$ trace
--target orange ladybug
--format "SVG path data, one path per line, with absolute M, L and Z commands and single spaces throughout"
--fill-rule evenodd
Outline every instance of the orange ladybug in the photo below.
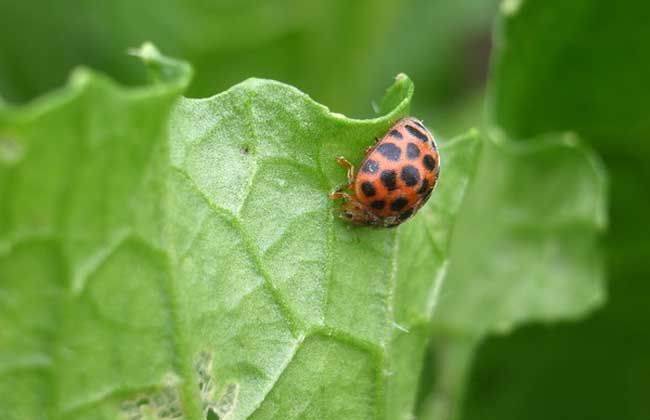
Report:
M 378 140 L 374 146 L 368 148 L 360 170 L 355 174 L 354 166 L 343 157 L 337 157 L 337 162 L 347 170 L 348 183 L 330 194 L 331 199 L 343 199 L 341 217 L 357 225 L 364 225 L 384 227 L 394 227 L 411 217 L 429 198 L 437 182 L 440 171 L 440 156 L 434 138 L 427 128 L 416 118 L 406 117 L 396 122 L 384 137 Z

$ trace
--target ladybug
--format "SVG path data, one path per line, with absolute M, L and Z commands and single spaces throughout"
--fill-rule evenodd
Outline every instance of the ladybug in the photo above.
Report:
M 429 198 L 437 182 L 440 171 L 440 156 L 434 138 L 427 128 L 416 118 L 406 117 L 396 122 L 382 138 L 376 140 L 376 144 L 368 148 L 360 170 L 355 174 L 354 166 L 343 157 L 337 157 L 337 163 L 347 169 L 348 183 L 330 194 L 332 200 L 343 199 L 341 217 L 357 225 L 365 225 L 381 227 L 394 227 L 411 217 Z

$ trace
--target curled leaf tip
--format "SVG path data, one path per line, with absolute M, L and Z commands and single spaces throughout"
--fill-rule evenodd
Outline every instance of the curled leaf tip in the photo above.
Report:
M 145 62 L 159 61 L 162 56 L 160 52 L 153 43 L 149 42 L 144 42 L 140 47 L 127 49 L 127 52 L 129 55 L 140 58 Z
M 396 75 L 395 80 L 399 82 L 404 81 L 409 79 L 407 75 L 404 73 L 400 73 Z

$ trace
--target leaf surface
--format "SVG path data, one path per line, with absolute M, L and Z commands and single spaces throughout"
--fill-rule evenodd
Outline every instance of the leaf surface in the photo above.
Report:
M 296 89 L 274 81 L 250 79 L 206 100 L 180 98 L 190 73 L 186 65 L 164 58 L 149 46 L 139 51 L 160 82 L 144 88 L 124 89 L 89 71 L 78 72 L 66 88 L 27 107 L 0 109 L 0 135 L 14 154 L 0 165 L 0 244 L 0 295 L 5 303 L 0 312 L 0 412 L 3 418 L 30 418 L 45 412 L 49 418 L 204 418 L 209 410 L 223 418 L 397 418 L 412 412 L 422 355 L 430 332 L 431 315 L 445 270 L 451 227 L 474 169 L 479 146 L 478 134 L 470 133 L 442 145 L 444 179 L 429 204 L 411 221 L 394 230 L 351 227 L 336 217 L 337 207 L 326 195 L 345 179 L 334 158 L 342 154 L 358 164 L 365 148 L 408 111 L 414 85 L 401 74 L 383 99 L 384 116 L 371 120 L 355 120 L 333 113 Z

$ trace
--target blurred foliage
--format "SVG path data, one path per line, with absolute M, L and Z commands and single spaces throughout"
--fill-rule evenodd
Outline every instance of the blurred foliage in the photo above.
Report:
M 650 294 L 650 225 L 647 220 L 650 210 L 650 52 L 650 5 L 641 1 L 608 2 L 583 0 L 568 2 L 555 0 L 544 2 L 525 2 L 501 18 L 498 28 L 496 59 L 491 89 L 493 118 L 514 136 L 528 136 L 551 130 L 574 130 L 596 148 L 608 168 L 611 179 L 610 229 L 605 242 L 608 258 L 610 293 L 608 306 L 586 321 L 552 326 L 530 326 L 509 337 L 490 340 L 481 351 L 470 381 L 471 387 L 466 403 L 466 419 L 550 418 L 629 419 L 648 419 L 650 415 L 647 392 L 650 388 L 650 347 L 648 298 Z
M 121 82 L 129 84 L 143 83 L 142 67 L 124 54 L 127 49 L 150 40 L 168 54 L 186 59 L 193 64 L 196 73 L 187 95 L 197 97 L 209 96 L 251 76 L 269 78 L 292 84 L 319 101 L 341 112 L 362 115 L 370 114 L 370 97 L 378 98 L 387 81 L 400 72 L 411 74 L 419 81 L 418 88 L 422 93 L 416 103 L 423 111 L 434 106 L 458 101 L 460 95 L 482 85 L 489 46 L 489 26 L 496 1 L 362 0 L 357 1 L 337 0 L 306 2 L 300 0 L 242 1 L 138 1 L 118 0 L 105 3 L 64 0 L 56 3 L 33 0 L 22 2 L 3 0 L 0 4 L 0 92 L 9 102 L 21 102 L 61 85 L 75 66 L 84 65 L 103 70 Z
M 631 0 L 612 5 L 603 1 L 540 2 L 504 0 L 496 36 L 498 48 L 492 74 L 486 121 L 482 114 L 491 25 L 498 1 L 381 0 L 302 2 L 297 0 L 249 1 L 82 2 L 70 0 L 58 2 L 0 0 L 0 96 L 10 102 L 22 103 L 62 84 L 70 70 L 81 63 L 97 68 L 132 86 L 146 79 L 141 67 L 123 51 L 149 39 L 167 53 L 187 59 L 196 68 L 188 96 L 211 96 L 250 76 L 274 78 L 294 85 L 332 109 L 352 115 L 370 115 L 370 98 L 378 98 L 387 80 L 404 71 L 417 83 L 412 110 L 440 136 L 448 138 L 475 125 L 490 133 L 478 167 L 478 175 L 460 215 L 453 241 L 447 282 L 441 290 L 430 354 L 426 357 L 417 405 L 420 418 L 450 419 L 464 410 L 463 419 L 562 417 L 567 412 L 578 418 L 648 418 L 642 389 L 649 389 L 648 338 L 640 339 L 649 318 L 645 305 L 649 231 L 643 217 L 650 211 L 648 148 L 649 53 L 643 39 L 649 39 L 647 5 Z M 525 327 L 506 338 L 491 339 L 475 356 L 475 349 L 487 334 L 508 332 L 523 323 L 579 317 L 604 301 L 598 237 L 605 225 L 605 180 L 597 157 L 576 139 L 581 138 L 595 147 L 612 173 L 611 231 L 607 239 L 612 303 L 588 321 L 556 326 Z M 403 352 L 410 352 L 414 343 L 403 342 Z M 467 374 L 470 378 L 467 397 L 463 398 Z M 413 402 L 402 397 L 406 410 Z M 492 131 L 495 122 L 505 130 Z

